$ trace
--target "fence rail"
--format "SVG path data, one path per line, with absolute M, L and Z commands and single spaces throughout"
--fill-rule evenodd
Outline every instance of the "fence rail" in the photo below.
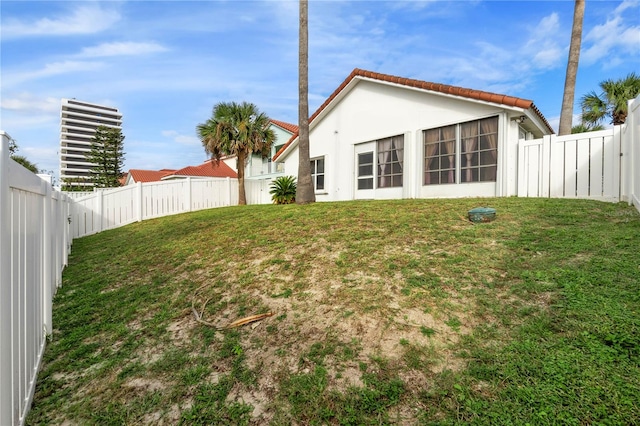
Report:
M 70 200 L 63 194 L 52 190 L 50 183 L 40 178 L 9 158 L 9 135 L 0 131 L 1 140 L 0 149 L 0 424 L 22 424 L 28 412 L 34 392 L 37 375 L 44 351 L 47 335 L 52 333 L 52 300 L 57 288 L 61 285 L 62 270 L 66 264 L 70 246 L 67 220 Z

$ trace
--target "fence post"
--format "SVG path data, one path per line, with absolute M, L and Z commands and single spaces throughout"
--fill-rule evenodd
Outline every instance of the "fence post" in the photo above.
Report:
M 227 206 L 231 206 L 231 181 L 229 177 L 226 177 L 226 184 L 227 182 L 226 189 L 226 204 Z
M 55 237 L 52 242 L 52 200 L 51 185 L 44 181 L 40 184 L 44 187 L 43 211 L 42 216 L 43 225 L 42 229 L 42 247 L 43 269 L 42 273 L 43 299 L 43 317 L 45 330 L 45 334 L 51 334 L 53 329 L 52 324 L 52 301 L 53 297 L 52 288 L 52 245 L 56 241 Z
M 143 220 L 143 201 L 142 186 L 142 182 L 137 182 L 136 185 L 136 198 L 135 196 L 137 207 L 137 221 L 140 222 Z
M 10 194 L 8 168 L 9 164 L 9 136 L 0 130 L 0 256 L 0 424 L 13 424 L 12 407 L 13 400 L 12 393 L 13 384 L 12 375 L 12 351 L 11 344 L 12 340 L 11 331 L 12 320 L 11 315 L 11 289 L 12 285 L 10 271 L 11 256 L 10 247 L 11 240 L 10 221 Z
M 66 267 L 68 264 L 68 255 L 71 250 L 71 246 L 73 238 L 71 234 L 71 207 L 70 198 L 65 194 L 61 193 L 63 203 L 61 207 L 63 224 L 65 230 L 64 235 L 64 244 L 65 250 L 63 254 L 63 263 L 62 267 Z M 60 284 L 61 287 L 61 281 Z

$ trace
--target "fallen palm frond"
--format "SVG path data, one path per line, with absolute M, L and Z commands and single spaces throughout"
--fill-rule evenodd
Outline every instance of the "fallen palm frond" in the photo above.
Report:
M 214 328 L 219 331 L 239 327 L 272 316 L 273 312 L 269 312 L 250 316 L 239 319 L 225 326 L 221 327 L 203 319 L 206 306 L 211 299 L 211 298 L 206 299 L 202 304 L 200 311 L 195 308 L 195 297 L 199 291 L 209 284 L 205 284 L 197 289 L 194 293 L 194 297 L 192 300 L 192 304 L 191 308 L 195 318 L 198 323 Z
M 273 315 L 272 311 L 267 313 L 259 314 L 246 317 L 235 321 L 231 323 L 226 326 L 218 329 L 228 329 L 242 326 L 271 316 Z

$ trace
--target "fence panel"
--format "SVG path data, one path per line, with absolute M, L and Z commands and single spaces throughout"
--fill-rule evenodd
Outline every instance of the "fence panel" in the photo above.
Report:
M 267 179 L 257 179 L 245 180 L 245 186 L 246 198 L 247 204 L 272 204 L 271 194 L 269 194 L 271 182 L 274 180 L 267 177 Z
M 531 141 L 520 141 L 518 163 L 518 195 L 528 197 L 548 196 L 559 198 L 586 198 L 607 201 L 618 201 L 620 197 L 620 168 L 621 134 L 620 125 L 612 129 L 594 132 L 561 136 L 552 135 L 543 139 Z
M 190 207 L 193 211 L 212 208 L 234 205 L 238 203 L 237 192 L 237 180 L 228 178 L 216 178 L 212 179 L 193 179 L 190 181 L 191 195 Z
M 599 173 L 594 172 L 589 175 L 589 186 L 593 194 L 598 194 L 602 195 L 605 193 L 604 186 L 604 181 L 603 176 L 609 171 L 605 170 L 606 164 L 604 158 L 604 145 L 603 141 L 594 138 L 589 141 L 591 154 L 590 161 L 590 168 L 595 171 L 599 171 Z
M 544 158 L 548 158 L 549 139 L 528 140 L 520 140 L 518 148 L 518 195 L 526 197 L 539 197 L 548 196 L 548 189 L 547 185 L 548 171 L 545 175 L 545 163 Z
M 576 162 L 575 179 L 576 183 L 575 190 L 575 194 L 577 198 L 586 198 L 591 195 L 590 188 L 590 174 L 598 175 L 596 169 L 590 166 L 591 152 L 592 144 L 590 138 L 580 139 L 575 141 L 576 149 Z
M 99 193 L 95 193 L 75 200 L 72 205 L 70 218 L 72 231 L 72 238 L 77 238 L 83 236 L 95 234 L 101 230 L 99 226 L 100 221 L 98 220 L 99 216 L 98 204 L 99 202 Z
M 620 174 L 621 166 L 621 126 L 615 126 L 612 134 L 606 135 L 596 138 L 596 142 L 602 145 L 603 157 L 603 167 L 601 173 L 603 185 L 601 193 L 596 195 L 607 201 L 620 201 L 620 184 L 621 178 Z
M 102 230 L 112 229 L 132 223 L 137 220 L 137 214 L 136 207 L 134 203 L 135 190 L 135 186 L 125 186 L 106 191 L 103 190 L 99 191 L 102 199 Z
M 52 300 L 57 288 L 61 283 L 61 273 L 66 263 L 68 252 L 68 221 L 65 215 L 70 200 L 64 195 L 52 190 L 51 185 L 9 158 L 9 136 L 0 131 L 2 138 L 0 149 L 0 424 L 5 425 L 23 424 L 30 407 L 34 392 L 37 375 L 46 343 L 47 336 L 52 330 Z
M 186 180 L 176 180 L 172 181 L 152 182 L 142 184 L 142 220 L 170 215 L 188 211 L 185 200 L 185 196 L 188 190 Z

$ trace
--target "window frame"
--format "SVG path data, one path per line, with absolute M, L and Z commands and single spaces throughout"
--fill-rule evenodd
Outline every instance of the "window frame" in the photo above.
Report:
M 497 183 L 498 165 L 500 142 L 500 115 L 491 116 L 422 130 L 422 146 L 423 150 L 422 161 L 422 186 L 431 186 L 482 183 Z M 453 155 L 441 146 L 446 142 L 452 142 L 450 137 L 427 143 L 427 134 L 436 130 L 440 131 L 442 136 L 443 130 L 451 128 L 455 131 L 454 150 Z M 443 168 L 441 158 L 449 156 L 448 163 L 449 167 L 453 156 L 454 167 Z M 427 165 L 437 158 L 439 167 L 427 170 Z M 433 145 L 434 142 L 440 145 L 437 149 L 431 149 L 431 154 L 426 145 Z M 475 125 L 477 133 L 467 133 L 471 125 Z M 443 175 L 446 171 L 448 175 L 447 181 L 443 183 Z M 495 132 L 483 126 L 483 122 L 486 126 L 495 127 Z M 463 131 L 463 126 L 467 126 L 467 132 Z M 436 181 L 432 183 L 433 177 L 437 177 Z
M 373 150 L 357 153 L 357 164 L 356 162 L 357 171 L 356 178 L 357 182 L 356 186 L 357 190 L 371 190 L 375 189 L 376 177 L 375 173 L 376 169 L 375 155 L 376 157 L 375 149 L 371 149 Z M 367 162 L 361 163 L 361 157 L 366 155 L 371 155 L 371 162 Z M 363 167 L 370 167 L 372 173 L 368 174 L 360 174 Z M 364 183 L 370 183 L 370 187 L 360 187 L 361 182 Z
M 310 159 L 311 167 L 311 176 L 313 183 L 315 192 L 319 192 L 323 193 L 326 192 L 326 165 L 325 156 L 315 157 Z M 322 188 L 318 188 L 318 177 L 322 175 Z M 322 161 L 322 172 L 318 172 L 318 161 Z

